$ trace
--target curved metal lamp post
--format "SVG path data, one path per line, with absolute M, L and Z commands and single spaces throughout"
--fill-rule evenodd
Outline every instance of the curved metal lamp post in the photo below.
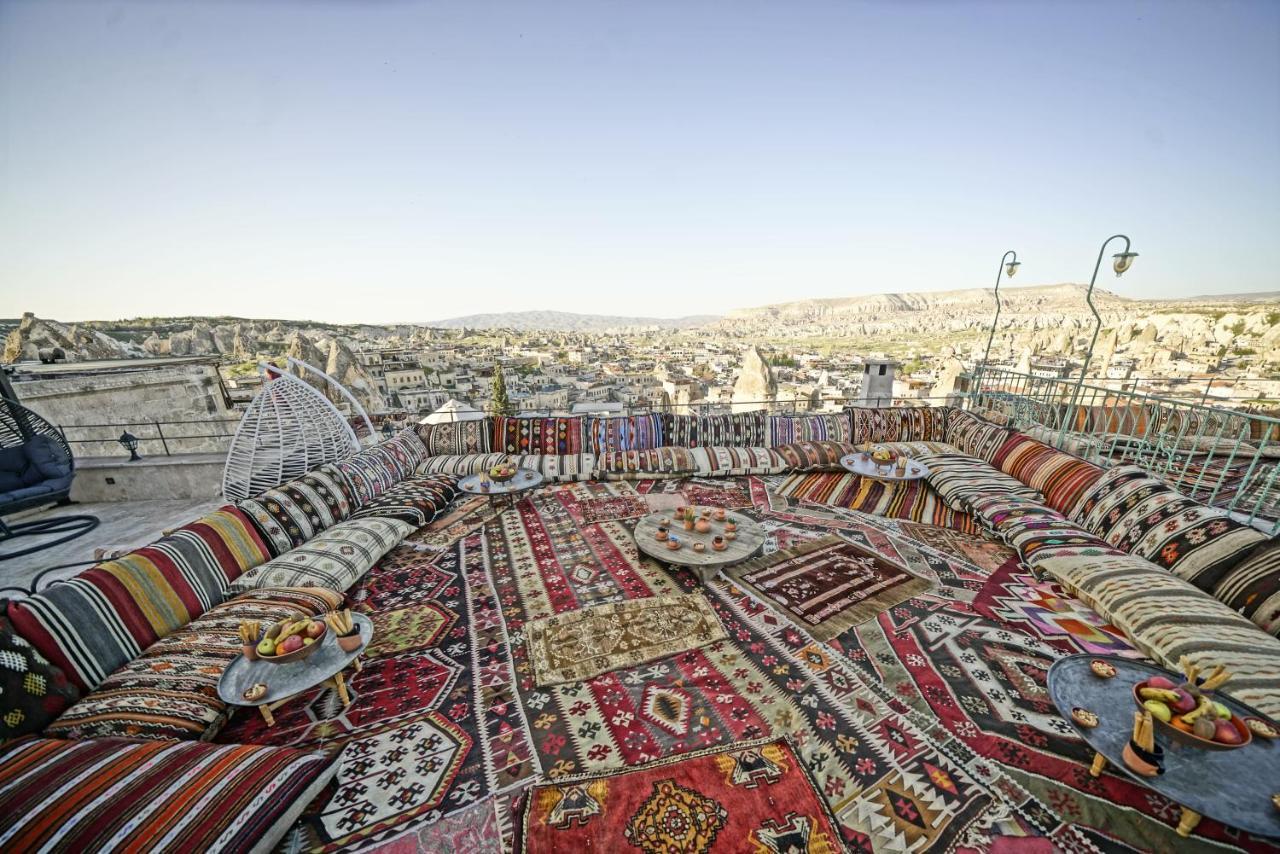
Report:
M 1086 301 L 1095 321 L 1095 326 L 1079 377 L 1073 391 L 1066 413 L 1074 419 L 1076 405 L 1101 327 L 1101 318 L 1092 300 L 1092 294 L 1107 245 L 1113 240 L 1120 239 L 1124 240 L 1124 250 L 1113 255 L 1113 268 L 1118 278 L 1129 269 L 1134 258 L 1138 257 L 1138 253 L 1131 251 L 1130 239 L 1126 235 L 1118 234 L 1108 237 L 1101 246 L 1086 296 Z M 1058 438 L 1059 448 L 1064 444 L 1068 418 L 1064 416 Z
M 984 352 L 983 358 L 974 381 L 975 391 L 981 391 L 981 379 L 985 372 L 990 349 L 1002 306 L 999 294 L 999 286 L 1002 273 L 1009 278 L 1014 276 L 1020 264 L 1015 250 L 1008 250 L 1002 258 L 997 270 L 994 294 L 997 307 Z

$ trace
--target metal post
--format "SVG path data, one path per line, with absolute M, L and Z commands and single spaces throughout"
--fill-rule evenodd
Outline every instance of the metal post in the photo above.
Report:
M 1014 250 L 1009 250 L 1003 255 L 998 268 L 995 283 L 994 295 L 996 302 L 996 309 L 982 361 L 975 372 L 975 392 L 981 392 L 981 380 L 986 367 L 990 349 L 1001 311 L 1002 305 L 999 295 L 999 286 L 1002 274 L 1005 272 L 1006 264 L 1010 264 L 1009 275 L 1013 275 L 1020 263 Z
M 163 447 L 166 456 L 171 456 L 171 454 L 163 433 L 162 429 L 158 421 L 152 421 Z
M 1079 378 L 1072 393 L 1068 411 L 1073 412 L 1091 360 L 1095 344 L 1101 328 L 1101 318 L 1092 300 L 1092 295 L 1103 256 L 1109 243 L 1118 238 L 1124 240 L 1125 247 L 1122 255 L 1130 259 L 1134 254 L 1130 252 L 1130 240 L 1126 235 L 1117 234 L 1108 238 L 1101 246 L 1090 283 L 1086 295 L 1086 301 L 1095 321 L 1095 326 L 1080 374 Z M 1067 423 L 1064 418 L 1059 436 L 1058 447 L 1061 448 L 1065 438 Z M 1128 265 L 1121 268 L 1117 262 L 1116 270 L 1118 276 L 1122 274 Z

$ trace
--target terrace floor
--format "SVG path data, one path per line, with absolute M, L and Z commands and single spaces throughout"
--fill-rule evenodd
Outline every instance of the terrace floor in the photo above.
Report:
M 100 525 L 86 534 L 70 541 L 36 553 L 0 562 L 0 587 L 27 587 L 39 572 L 47 568 L 66 564 L 94 562 L 95 550 L 126 552 L 158 539 L 164 531 L 186 523 L 225 503 L 221 500 L 193 499 L 168 499 L 164 500 L 82 503 L 44 508 L 6 518 L 9 523 L 36 521 L 71 515 L 91 515 L 99 517 Z M 15 551 L 55 539 L 58 535 L 21 537 L 0 544 L 0 552 Z M 70 576 L 85 566 L 67 569 Z
M 759 832 L 813 828 L 825 811 L 848 849 L 862 851 L 978 851 L 1265 850 L 1269 846 L 1205 819 L 1191 844 L 1175 835 L 1176 805 L 1110 769 L 1096 779 L 1087 772 L 1092 753 L 1049 702 L 1044 682 L 1049 664 L 1066 653 L 1140 655 L 1086 607 L 1026 573 L 1012 551 L 974 531 L 870 515 L 785 494 L 783 477 L 729 479 L 547 485 L 500 514 L 483 498 L 467 499 L 393 550 L 347 593 L 349 606 L 372 617 L 376 631 L 360 672 L 348 680 L 353 701 L 345 710 L 330 690 L 279 707 L 269 728 L 257 714 L 237 713 L 215 740 L 342 750 L 337 778 L 307 809 L 284 843 L 285 850 L 503 851 L 519 845 L 530 809 L 562 811 L 533 829 L 560 842 L 556 850 L 584 850 L 572 834 L 607 823 L 619 840 L 644 810 L 616 815 L 634 783 L 621 772 L 654 763 L 675 777 L 706 751 L 740 762 L 744 746 L 784 738 L 805 768 L 777 764 L 798 796 L 785 804 L 792 812 Z M 801 554 L 814 540 L 875 557 L 925 583 L 902 601 L 884 600 L 832 633 L 822 617 L 805 621 L 774 595 L 721 575 L 707 583 L 638 554 L 630 532 L 637 518 L 674 502 L 739 509 L 765 526 L 765 554 Z M 697 594 L 724 632 L 701 643 L 569 680 L 551 680 L 531 659 L 543 618 L 639 600 Z M 547 659 L 581 660 L 575 649 L 537 647 Z M 722 850 L 753 850 L 747 837 L 717 837 Z M 698 792 L 708 798 L 724 785 L 718 772 Z

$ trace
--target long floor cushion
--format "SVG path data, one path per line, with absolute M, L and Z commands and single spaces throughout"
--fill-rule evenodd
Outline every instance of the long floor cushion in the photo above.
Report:
M 418 527 L 400 519 L 382 516 L 349 519 L 330 528 L 295 549 L 244 574 L 233 583 L 232 590 L 238 592 L 261 588 L 296 587 L 318 587 L 342 593 L 358 581 L 378 560 Z M 384 493 L 377 501 L 391 493 Z
M 45 735 L 73 739 L 115 737 L 190 740 L 211 739 L 223 725 L 230 710 L 217 696 L 216 686 L 226 665 L 241 651 L 238 628 L 243 619 L 269 623 L 298 612 L 315 615 L 341 606 L 342 596 L 332 590 L 312 589 L 269 589 L 252 591 L 213 608 L 187 626 L 161 639 L 111 675 L 83 699 L 74 704 L 47 728 Z
M 105 739 L 78 741 L 28 737 L 0 747 L 0 847 L 7 851 L 82 852 L 261 852 L 271 851 L 304 809 L 335 774 L 338 766 L 331 755 L 283 747 Z
M 1280 717 L 1280 640 L 1265 633 L 1245 617 L 1176 576 L 1132 555 L 1108 555 L 1084 559 L 1043 561 L 1040 565 L 1059 583 L 1124 632 L 1136 647 L 1163 665 L 1176 670 L 1182 655 L 1207 668 L 1222 664 L 1234 674 L 1223 690 L 1274 718 Z

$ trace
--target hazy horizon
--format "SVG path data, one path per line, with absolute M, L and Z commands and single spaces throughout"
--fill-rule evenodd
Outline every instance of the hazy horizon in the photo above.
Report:
M 991 287 L 1000 254 L 1013 247 L 1023 262 L 1018 283 L 1087 282 L 1103 238 L 1124 231 L 1141 257 L 1121 280 L 1103 268 L 1098 286 L 1133 299 L 1280 291 L 1280 4 L 1262 3 L 651 4 L 281 3 L 268 4 L 38 3 L 0 3 L 0 317 L 34 313 L 64 321 L 187 315 L 298 318 L 334 323 L 424 322 L 474 314 L 535 310 L 671 318 L 803 299 Z

